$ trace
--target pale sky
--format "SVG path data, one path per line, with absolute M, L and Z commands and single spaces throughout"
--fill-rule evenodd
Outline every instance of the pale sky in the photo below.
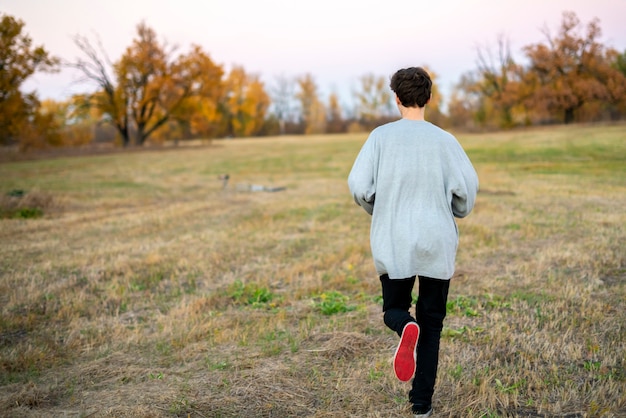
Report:
M 192 44 L 197 44 L 227 70 L 233 65 L 242 65 L 247 72 L 259 74 L 269 88 L 279 75 L 293 77 L 309 73 L 314 77 L 323 96 L 333 91 L 344 97 L 359 87 L 358 78 L 369 73 L 387 77 L 399 68 L 426 64 L 437 76 L 437 83 L 444 95 L 458 82 L 462 74 L 476 67 L 476 48 L 489 46 L 495 53 L 499 33 L 508 38 L 515 59 L 523 60 L 522 46 L 546 41 L 541 29 L 547 26 L 554 34 L 561 23 L 563 11 L 574 11 L 584 26 L 597 16 L 603 32 L 601 43 L 623 52 L 626 48 L 626 0 L 430 0 L 187 0 L 0 0 L 0 11 L 25 21 L 24 31 L 33 39 L 35 45 L 43 45 L 49 52 L 66 60 L 73 60 L 80 54 L 71 37 L 79 33 L 95 42 L 98 36 L 112 61 L 118 60 L 136 35 L 136 25 L 142 21 L 155 30 L 160 39 L 179 46 L 179 52 L 187 52 Z M 91 91 L 93 86 L 73 83 L 78 74 L 70 70 L 55 74 L 37 74 L 25 86 L 26 90 L 36 90 L 41 98 L 65 99 L 73 93 Z

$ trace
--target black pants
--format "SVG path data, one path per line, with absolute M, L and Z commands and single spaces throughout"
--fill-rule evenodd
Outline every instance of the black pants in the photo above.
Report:
M 382 287 L 384 322 L 388 327 L 400 336 L 405 324 L 415 320 L 420 328 L 417 352 L 417 366 L 415 375 L 409 395 L 409 400 L 413 405 L 427 406 L 431 405 L 438 365 L 440 337 L 446 312 L 446 305 L 450 281 L 418 276 L 419 282 L 419 289 L 415 319 L 410 315 L 409 311 L 412 304 L 412 292 L 415 282 L 415 277 L 403 279 L 391 279 L 385 274 L 380 277 Z

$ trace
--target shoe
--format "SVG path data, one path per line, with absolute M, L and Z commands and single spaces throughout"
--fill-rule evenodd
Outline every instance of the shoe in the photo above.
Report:
M 412 411 L 414 414 L 414 418 L 425 418 L 430 417 L 433 411 L 432 406 L 422 407 L 414 405 Z
M 397 377 L 401 381 L 409 381 L 414 376 L 416 368 L 416 347 L 419 335 L 419 326 L 414 322 L 409 322 L 404 326 L 399 344 L 396 350 L 393 361 L 394 371 Z

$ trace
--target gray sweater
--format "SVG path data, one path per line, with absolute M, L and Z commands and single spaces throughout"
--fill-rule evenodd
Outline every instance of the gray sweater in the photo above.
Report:
M 417 275 L 440 279 L 449 279 L 453 276 L 458 240 L 458 230 L 454 217 L 463 217 L 469 214 L 473 208 L 478 188 L 478 177 L 468 157 L 454 136 L 428 122 L 402 119 L 381 126 L 373 130 L 357 156 L 348 179 L 348 185 L 356 203 L 372 216 L 370 235 L 370 243 L 376 269 L 379 275 L 388 274 L 391 279 L 407 278 Z

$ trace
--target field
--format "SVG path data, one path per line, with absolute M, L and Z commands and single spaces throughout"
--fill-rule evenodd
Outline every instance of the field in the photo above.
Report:
M 210 145 L 105 155 L 0 163 L 0 417 L 410 417 L 407 399 L 409 384 L 396 381 L 390 363 L 398 339 L 382 322 L 380 291 L 369 248 L 369 216 L 352 202 L 345 179 L 366 134 L 215 141 Z M 451 285 L 434 406 L 437 417 L 626 417 L 626 125 L 539 128 L 502 133 L 457 135 L 478 171 L 481 187 L 474 213 L 458 222 L 461 235 L 456 274 Z M 229 173 L 227 187 L 219 177 Z

